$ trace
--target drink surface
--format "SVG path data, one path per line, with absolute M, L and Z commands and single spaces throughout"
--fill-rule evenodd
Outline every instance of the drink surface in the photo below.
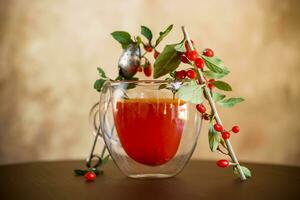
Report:
M 175 99 L 156 99 L 131 99 L 118 101 L 114 109 L 114 116 L 117 132 L 123 147 L 127 154 L 134 160 L 140 163 L 151 166 L 155 166 L 164 164 L 173 158 L 177 151 L 182 134 L 185 120 L 182 116 L 185 116 L 186 110 L 187 110 L 185 102 Z

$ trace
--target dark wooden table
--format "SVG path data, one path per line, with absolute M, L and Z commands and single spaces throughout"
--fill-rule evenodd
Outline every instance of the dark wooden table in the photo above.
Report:
M 186 200 L 201 199 L 253 199 L 300 199 L 300 167 L 295 167 L 255 164 L 246 164 L 252 169 L 253 177 L 245 182 L 240 182 L 232 173 L 231 169 L 220 169 L 215 166 L 215 163 L 206 161 L 191 161 L 182 173 L 175 178 L 156 180 L 139 180 L 127 178 L 121 174 L 111 160 L 104 168 L 105 174 L 96 178 L 95 182 L 86 183 L 83 177 L 77 177 L 73 175 L 73 169 L 84 165 L 83 161 L 62 161 L 58 162 L 41 162 L 0 166 L 0 200 L 15 199 L 35 199 L 48 200 L 71 199 L 75 200 L 80 199 L 103 199 L 112 200 L 116 199 L 127 200 L 143 200 L 147 199 L 156 200 L 160 199 L 169 200 L 173 200 L 182 199 Z

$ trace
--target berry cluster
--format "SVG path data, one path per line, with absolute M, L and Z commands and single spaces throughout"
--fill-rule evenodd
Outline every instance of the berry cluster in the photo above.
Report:
M 225 130 L 221 124 L 215 123 L 213 127 L 215 131 L 221 133 L 222 137 L 224 140 L 228 140 L 230 137 L 230 132 L 237 133 L 241 130 L 240 129 L 239 126 L 236 125 L 232 127 L 230 131 Z M 202 118 L 206 120 L 210 120 L 212 116 L 207 113 L 206 112 L 206 107 L 202 104 L 197 104 L 196 107 L 197 111 L 202 114 Z M 219 167 L 223 168 L 227 167 L 232 164 L 228 161 L 223 159 L 218 161 L 217 164 Z
M 152 74 L 152 67 L 150 63 L 148 65 L 140 66 L 137 68 L 137 71 L 140 72 L 144 72 L 145 76 L 150 77 Z
M 152 68 L 151 64 L 146 57 L 143 56 L 141 57 L 146 59 L 146 60 L 145 64 L 141 66 L 140 65 L 137 69 L 138 72 L 144 72 L 144 73 L 146 77 L 150 77 L 152 74 Z M 149 44 L 145 45 L 142 46 L 144 46 L 144 50 L 149 53 L 153 51 L 154 48 L 154 51 L 153 56 L 155 60 L 159 55 L 161 53 L 158 51 Z
M 144 45 L 144 50 L 149 53 L 153 51 L 154 48 L 154 51 L 153 56 L 155 60 L 159 55 L 161 53 L 155 49 L 152 45 L 149 44 L 145 45 L 144 43 L 143 47 Z
M 188 45 L 187 41 L 186 40 L 185 45 L 186 52 L 180 54 L 180 59 L 182 63 L 186 63 L 192 65 L 194 64 L 196 67 L 202 71 L 203 71 L 205 64 L 204 65 L 204 60 L 200 57 L 198 56 L 198 52 L 195 50 L 191 50 Z M 197 77 L 197 73 L 192 69 L 188 69 L 190 70 L 184 70 L 176 71 L 175 73 L 175 77 L 180 80 L 181 79 L 189 78 L 190 79 L 194 79 Z M 207 48 L 203 50 L 202 55 L 209 57 L 213 57 L 214 56 L 214 52 L 211 49 Z M 211 80 L 206 81 L 208 88 L 212 89 L 215 86 L 211 83 L 215 81 L 214 79 L 209 79 Z M 191 41 L 193 45 L 195 44 L 193 43 L 195 42 Z
M 176 79 L 180 79 L 178 80 L 187 78 L 191 79 L 195 79 L 197 75 L 195 71 L 192 69 L 188 69 L 190 70 L 184 70 L 176 71 L 175 74 Z
M 221 133 L 222 137 L 224 140 L 228 140 L 230 137 L 230 132 L 232 131 L 234 133 L 238 133 L 240 129 L 239 126 L 236 125 L 232 127 L 230 131 L 226 131 L 221 124 L 216 123 L 215 125 L 214 123 L 214 130 Z M 226 160 L 222 159 L 222 160 L 217 161 L 217 166 L 221 167 L 222 168 L 229 167 L 227 166 L 232 165 L 232 163 Z
M 144 64 L 142 64 L 137 68 L 137 72 L 144 72 L 144 74 L 146 77 L 150 77 L 152 74 L 152 68 L 151 64 L 147 58 L 143 56 L 141 57 L 145 60 Z M 148 44 L 149 45 L 144 45 L 144 50 L 147 52 L 151 52 L 153 51 L 153 47 L 152 46 Z M 156 58 L 159 54 L 160 53 L 155 50 L 154 51 L 154 57 Z
M 239 126 L 233 126 L 232 129 L 229 131 L 226 131 L 221 124 L 216 123 L 215 125 L 214 123 L 214 130 L 221 133 L 222 134 L 222 138 L 225 140 L 229 139 L 230 137 L 230 131 L 231 131 L 234 133 L 238 133 L 240 129 L 239 130 Z
M 204 67 L 204 60 L 200 57 L 198 57 L 198 52 L 195 50 L 191 50 L 189 47 L 187 42 L 185 42 L 185 46 L 186 52 L 180 55 L 180 58 L 181 62 L 186 63 L 194 62 L 195 66 L 200 69 L 202 70 Z M 204 55 L 209 57 L 213 57 L 214 53 L 211 49 L 207 48 L 201 53 Z M 192 40 L 192 44 L 194 45 L 194 43 Z
M 206 112 L 206 107 L 202 104 L 198 104 L 197 103 L 196 108 L 198 111 L 198 112 L 202 114 L 202 118 L 205 120 L 210 120 L 211 119 L 211 115 L 207 113 Z

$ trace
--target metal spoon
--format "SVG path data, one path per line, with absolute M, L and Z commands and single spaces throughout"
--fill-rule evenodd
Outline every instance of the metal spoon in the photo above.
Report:
M 141 59 L 141 50 L 139 46 L 139 45 L 134 44 L 130 44 L 123 52 L 119 59 L 118 65 L 119 69 L 119 76 L 126 78 L 124 79 L 129 79 L 131 78 L 136 74 L 137 70 L 137 69 L 140 65 Z

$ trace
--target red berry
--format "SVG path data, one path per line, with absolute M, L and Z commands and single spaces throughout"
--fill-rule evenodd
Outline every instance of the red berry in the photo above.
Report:
M 137 71 L 140 72 L 144 71 L 143 70 L 143 69 L 140 65 L 138 68 L 137 66 Z
M 159 55 L 161 53 L 155 50 L 154 53 L 153 57 L 154 55 L 154 59 L 156 59 Z
M 186 71 L 184 70 L 180 70 L 182 71 L 176 71 L 175 75 L 177 79 L 184 79 L 186 76 Z
M 193 70 L 188 70 L 186 73 L 187 77 L 191 79 L 195 79 L 196 77 L 196 72 Z
M 144 67 L 144 72 L 145 76 L 150 77 L 152 73 L 152 68 L 150 64 L 148 66 Z
M 226 140 L 230 138 L 230 133 L 227 131 L 226 131 L 222 133 L 222 137 L 225 141 Z
M 238 133 L 240 130 L 239 126 L 234 126 L 233 125 L 232 130 L 234 133 Z
M 144 48 L 147 52 L 152 52 L 153 48 L 151 46 L 145 45 Z
M 214 124 L 214 127 L 215 131 L 220 132 L 224 131 L 223 130 L 223 126 L 220 124 Z
M 208 120 L 210 120 L 210 115 L 206 113 L 203 114 L 203 119 Z
M 196 108 L 200 113 L 205 113 L 206 111 L 206 109 L 204 105 L 202 104 L 198 104 L 197 103 Z
M 194 61 L 196 60 L 198 55 L 197 56 L 197 51 L 194 50 L 192 51 L 187 52 L 187 56 L 189 60 Z
M 210 84 L 215 81 L 214 79 L 210 79 L 208 82 L 207 86 L 209 86 L 207 87 L 211 89 L 215 87 L 214 86 L 213 84 Z
M 224 159 L 217 161 L 216 165 L 217 163 L 217 167 L 218 166 L 222 168 L 225 168 L 229 166 L 230 164 L 230 162 Z
M 187 52 L 191 50 L 190 49 L 187 41 L 185 41 L 185 48 Z M 194 43 L 192 39 L 191 42 L 194 47 Z
M 211 84 L 208 84 L 208 88 L 211 89 L 215 86 Z
M 208 57 L 213 57 L 214 55 L 214 53 L 211 49 L 207 48 L 203 51 L 203 55 L 204 55 Z
M 96 178 L 96 174 L 93 172 L 87 172 L 84 176 L 87 182 L 88 181 L 94 181 Z
M 181 62 L 186 63 L 190 62 L 188 60 L 188 59 L 185 54 L 181 54 L 180 57 Z
M 204 67 L 204 62 L 202 58 L 198 58 L 195 60 L 195 64 L 198 68 L 203 69 Z

